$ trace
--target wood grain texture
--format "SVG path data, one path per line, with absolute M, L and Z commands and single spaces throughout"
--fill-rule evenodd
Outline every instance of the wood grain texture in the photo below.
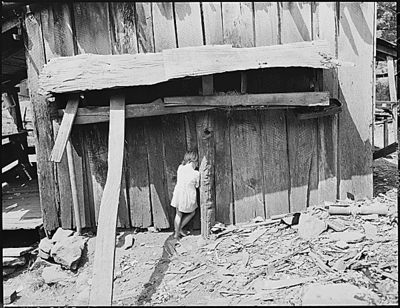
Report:
M 126 150 L 125 148 L 124 153 L 123 164 L 121 180 L 120 196 L 119 201 L 117 219 L 117 227 L 120 228 L 130 228 L 131 226 L 130 207 L 128 193 L 129 195 L 129 189 L 127 185 L 126 177 L 127 171 L 127 161 L 128 163 Z
M 254 46 L 254 30 L 252 6 L 252 2 L 222 2 L 222 13 L 223 27 L 224 43 L 233 44 L 234 47 L 249 47 Z
M 50 158 L 51 161 L 60 162 L 66 146 L 71 131 L 75 116 L 77 112 L 79 104 L 79 98 L 76 94 L 68 100 L 61 123 Z
M 110 16 L 110 26 L 112 49 L 112 54 L 136 54 L 138 51 L 138 47 L 136 29 L 136 10 L 134 2 L 110 2 L 109 6 Z
M 215 154 L 215 217 L 216 221 L 226 224 L 234 224 L 234 204 L 232 186 L 232 168 L 230 138 L 229 128 L 230 124 L 230 116 L 229 112 L 217 110 L 215 111 L 211 112 L 214 126 Z
M 50 154 L 54 144 L 52 123 L 50 117 L 50 107 L 45 98 L 40 96 L 37 90 L 39 86 L 39 72 L 45 63 L 42 30 L 40 22 L 40 13 L 33 13 L 24 15 L 26 35 L 24 35 L 24 43 L 26 47 L 27 71 L 34 122 L 35 147 L 36 151 L 38 179 L 40 200 L 43 216 L 43 223 L 44 229 L 48 232 L 55 230 L 59 227 L 57 208 L 56 187 L 55 169 L 53 163 L 49 160 Z
M 265 46 L 274 45 L 278 44 L 278 7 L 277 9 L 278 3 L 276 2 L 254 2 L 254 6 L 255 14 L 254 18 L 255 20 L 255 46 Z
M 177 44 L 175 33 L 175 29 L 173 9 L 173 2 L 156 2 L 152 4 L 153 24 L 154 36 L 155 52 L 159 52 L 165 49 L 176 48 Z
M 154 45 L 153 26 L 152 3 L 142 2 L 144 3 L 136 2 L 135 5 L 136 6 L 137 34 L 138 50 L 140 53 L 155 52 Z
M 206 45 L 215 44 L 223 44 L 223 39 L 222 16 L 221 9 L 222 3 L 220 2 L 201 2 L 204 21 L 204 29 L 205 41 Z
M 81 235 L 82 229 L 82 225 L 80 217 L 79 205 L 78 196 L 77 184 L 76 180 L 75 169 L 73 158 L 72 146 L 70 140 L 68 140 L 67 143 L 66 147 L 67 157 L 71 187 L 71 191 L 73 204 L 73 210 L 75 221 L 76 227 L 76 231 L 78 235 Z
M 129 133 L 126 138 L 128 151 L 127 159 L 129 196 L 132 226 L 145 228 L 152 225 L 149 180 L 149 172 L 146 135 L 144 131 L 145 119 L 131 119 L 127 121 L 126 129 Z
M 312 36 L 311 31 L 311 2 L 282 2 L 277 5 L 280 5 L 281 21 L 281 38 L 282 44 L 305 41 L 310 41 Z
M 354 62 L 357 68 L 342 67 L 338 69 L 339 87 L 339 99 L 343 105 L 343 110 L 339 117 L 339 160 L 338 164 L 340 180 L 339 193 L 339 198 L 346 198 L 348 191 L 355 196 L 372 197 L 373 189 L 372 160 L 372 143 L 371 138 L 372 134 L 373 112 L 372 94 L 373 88 L 374 70 L 373 57 L 375 37 L 375 3 L 369 2 L 357 3 L 340 3 L 340 16 L 338 44 L 338 52 L 339 58 Z
M 151 202 L 154 224 L 159 228 L 168 228 L 173 226 L 174 215 L 171 216 L 171 207 L 164 165 L 164 159 L 163 150 L 159 149 L 163 142 L 163 131 L 162 118 L 160 117 L 146 118 L 145 132 L 147 144 L 149 171 L 149 179 Z
M 264 189 L 266 209 L 266 218 L 279 214 L 289 213 L 289 188 L 290 184 L 288 159 L 287 138 L 286 110 L 266 110 L 260 112 L 262 156 L 263 162 Z
M 230 126 L 230 135 L 233 175 L 233 190 L 235 206 L 235 223 L 244 222 L 250 219 L 258 216 L 265 217 L 263 189 L 262 163 L 260 150 L 261 138 L 260 123 L 256 111 L 242 111 L 234 113 Z
M 109 28 L 109 16 L 108 3 L 104 2 L 74 2 L 73 4 L 74 18 L 76 30 L 76 37 L 78 50 L 78 54 L 90 53 L 95 54 L 102 54 L 104 55 L 112 53 L 111 44 L 111 40 Z
M 304 92 L 298 93 L 276 93 L 272 94 L 268 93 L 254 94 L 220 95 L 173 97 L 165 97 L 165 107 L 172 106 L 230 106 L 228 107 L 237 106 L 329 106 L 329 92 Z
M 111 305 L 113 290 L 116 229 L 118 206 L 119 202 L 124 153 L 125 129 L 125 100 L 123 95 L 110 97 L 110 116 L 108 165 L 108 174 L 100 209 L 96 240 L 96 250 L 94 258 L 93 271 L 93 281 L 89 301 L 89 305 Z
M 172 5 L 174 5 L 177 37 L 178 47 L 199 46 L 203 45 L 203 34 L 202 27 L 200 6 L 200 2 L 176 2 Z

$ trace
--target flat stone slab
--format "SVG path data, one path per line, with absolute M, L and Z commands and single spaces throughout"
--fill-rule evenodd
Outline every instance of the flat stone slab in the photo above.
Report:
M 73 270 L 77 269 L 78 264 L 82 255 L 82 251 L 84 247 L 86 241 L 84 237 L 78 236 L 72 236 L 59 241 L 52 247 L 51 251 L 51 255 L 56 263 L 61 264 L 63 268 L 71 269 Z
M 334 241 L 343 241 L 347 243 L 357 243 L 362 241 L 365 239 L 365 235 L 362 233 L 358 231 L 346 231 L 342 232 L 333 233 L 330 235 L 330 239 Z
M 321 233 L 327 229 L 327 225 L 326 225 L 325 221 L 322 220 L 307 214 L 301 214 L 299 219 L 298 230 L 299 235 L 301 238 L 308 239 L 317 238 Z
M 74 232 L 75 231 L 69 230 L 64 230 L 60 226 L 54 234 L 51 240 L 54 242 L 57 242 L 66 238 L 70 237 Z

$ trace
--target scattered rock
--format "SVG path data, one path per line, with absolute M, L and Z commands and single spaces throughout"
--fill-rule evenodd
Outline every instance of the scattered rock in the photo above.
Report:
M 309 285 L 306 290 L 302 299 L 302 306 L 311 306 L 340 305 L 344 306 L 359 305 L 364 305 L 368 304 L 368 301 L 362 300 L 363 297 L 361 296 L 365 291 L 353 285 L 348 283 L 323 285 L 318 283 Z
M 330 235 L 330 239 L 334 241 L 339 241 L 341 240 L 346 242 L 347 243 L 356 243 L 360 242 L 364 240 L 365 236 L 364 234 L 358 231 L 343 231 L 345 232 L 340 232 L 334 233 Z
M 377 227 L 374 225 L 370 223 L 364 223 L 363 226 L 365 233 L 367 239 L 370 239 L 375 240 L 377 237 Z
M 50 254 L 50 251 L 53 246 L 53 244 L 54 242 L 46 237 L 42 239 L 39 244 L 39 250 L 41 250 L 47 254 Z
M 153 227 L 148 227 L 147 231 L 148 229 L 148 232 L 156 233 L 159 232 L 157 228 Z
M 134 242 L 134 239 L 132 234 L 128 234 L 125 238 L 125 242 L 123 248 L 126 250 L 132 247 Z
M 16 299 L 17 295 L 16 290 L 10 287 L 5 287 L 3 291 L 3 303 L 6 304 L 10 304 Z
M 45 252 L 40 249 L 39 248 L 38 255 L 39 257 L 44 260 L 49 260 L 50 258 L 50 254 Z
M 43 269 L 42 273 L 42 277 L 44 280 L 46 284 L 51 284 L 56 283 L 65 284 L 68 282 L 72 282 L 73 280 L 71 276 L 66 272 L 62 270 L 60 266 L 56 265 L 54 265 Z
M 67 238 L 71 236 L 74 232 L 75 231 L 69 230 L 65 230 L 60 227 L 59 227 L 53 236 L 51 240 L 54 242 L 57 242 Z
M 317 238 L 322 232 L 326 230 L 327 226 L 325 222 L 324 221 L 310 215 L 306 214 L 301 214 L 299 220 L 298 232 L 300 237 L 306 239 Z
M 61 240 L 56 243 L 51 250 L 51 255 L 56 263 L 62 264 L 63 268 L 69 269 L 76 270 L 82 255 L 82 251 L 84 247 L 86 240 L 81 236 L 75 236 L 71 237 L 68 237 Z
M 3 267 L 11 267 L 22 266 L 26 264 L 26 260 L 25 257 L 3 257 L 2 263 L 3 265 Z
M 345 241 L 341 240 L 339 240 L 339 241 L 335 243 L 335 246 L 341 249 L 345 249 L 349 248 L 349 246 Z

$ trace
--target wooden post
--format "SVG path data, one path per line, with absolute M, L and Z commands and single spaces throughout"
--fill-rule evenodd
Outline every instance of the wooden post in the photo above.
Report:
M 398 107 L 397 96 L 396 86 L 394 70 L 394 61 L 392 57 L 391 56 L 387 56 L 388 77 L 389 85 L 390 101 L 395 102 L 396 102 L 393 106 L 393 110 L 392 108 L 394 120 L 393 122 L 394 124 L 394 140 L 397 140 L 397 134 L 398 124 L 397 111 Z M 383 146 L 386 148 L 387 144 Z
M 384 118 L 383 125 L 384 123 L 383 128 L 383 138 L 384 143 L 383 147 L 386 148 L 384 147 L 388 146 L 389 140 L 388 133 L 389 135 L 388 128 L 388 119 L 386 118 L 385 120 Z
M 125 97 L 122 95 L 116 95 L 111 97 L 110 102 L 110 122 L 108 152 L 108 164 L 107 179 L 101 201 L 98 220 L 96 243 L 96 251 L 94 259 L 93 272 L 93 281 L 89 303 L 90 306 L 111 306 L 112 296 L 113 291 L 115 247 L 117 217 L 120 194 L 121 183 L 124 152 L 125 128 Z
M 78 235 L 82 234 L 81 233 L 81 223 L 79 210 L 78 199 L 78 194 L 77 190 L 76 181 L 75 171 L 72 152 L 72 148 L 70 140 L 68 140 L 66 145 L 67 151 L 67 158 L 69 171 L 71 186 L 73 205 L 75 219 L 77 230 Z

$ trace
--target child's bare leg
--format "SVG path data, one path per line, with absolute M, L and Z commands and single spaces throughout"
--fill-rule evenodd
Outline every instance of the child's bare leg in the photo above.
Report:
M 182 221 L 182 212 L 180 212 L 177 208 L 174 221 L 174 225 L 175 229 L 174 238 L 177 239 L 178 239 L 181 231 L 182 225 L 181 227 Z
M 181 233 L 182 235 L 182 230 L 185 225 L 192 219 L 195 214 L 195 211 L 192 212 L 187 214 L 183 217 L 183 218 L 181 222 L 180 234 Z

